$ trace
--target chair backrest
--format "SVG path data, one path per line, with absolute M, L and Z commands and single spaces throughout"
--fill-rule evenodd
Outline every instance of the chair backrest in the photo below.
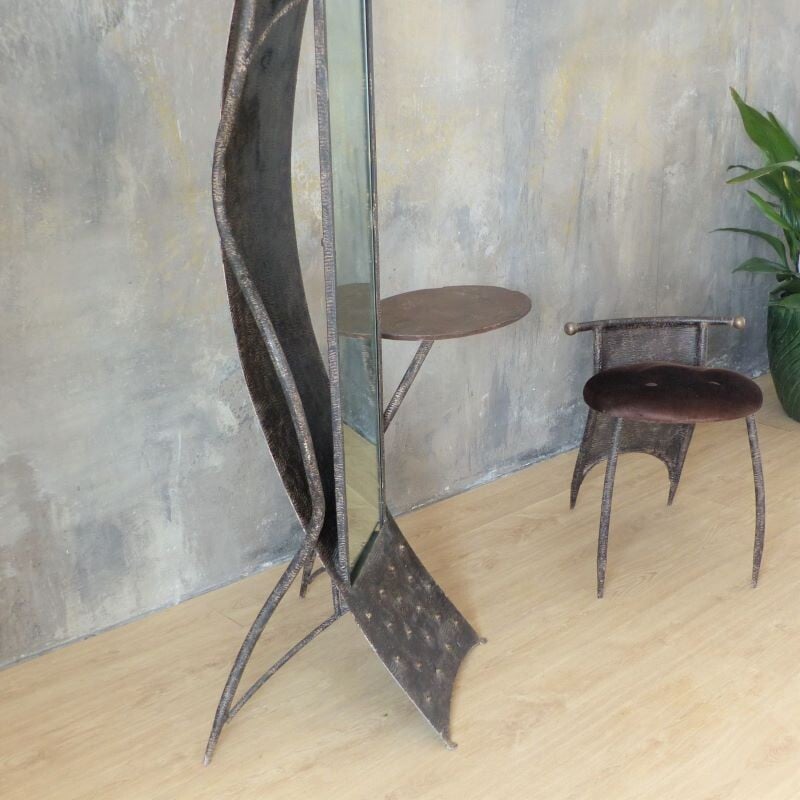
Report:
M 651 317 L 609 319 L 566 324 L 564 329 L 568 336 L 591 330 L 594 340 L 594 372 L 615 366 L 646 361 L 670 361 L 700 366 L 705 364 L 707 358 L 708 330 L 710 326 L 728 326 L 738 329 L 744 329 L 746 322 L 743 316 L 732 318 Z

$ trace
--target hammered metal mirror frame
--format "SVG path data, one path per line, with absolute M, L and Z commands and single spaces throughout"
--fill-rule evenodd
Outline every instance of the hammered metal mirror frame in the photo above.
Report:
M 314 337 L 299 262 L 292 207 L 291 150 L 294 101 L 301 38 L 309 0 L 235 0 L 224 76 L 222 113 L 215 146 L 212 181 L 214 211 L 220 235 L 232 319 L 246 382 L 269 448 L 303 530 L 301 544 L 258 614 L 238 652 L 219 701 L 205 753 L 205 764 L 211 760 L 223 728 L 258 690 L 299 651 L 349 611 L 388 671 L 440 736 L 450 746 L 450 703 L 455 676 L 466 653 L 481 639 L 425 569 L 386 508 L 383 498 L 383 462 L 379 466 L 380 525 L 352 580 L 347 559 L 347 524 L 336 306 L 336 268 L 326 12 L 335 13 L 335 2 L 313 1 L 328 345 L 328 373 Z M 270 618 L 300 573 L 309 579 L 316 555 L 331 581 L 332 613 L 283 655 L 245 691 L 237 695 L 243 672 Z M 363 3 L 373 220 L 372 227 L 376 309 L 378 293 L 377 199 L 375 189 L 375 134 L 373 122 L 371 0 L 335 0 Z

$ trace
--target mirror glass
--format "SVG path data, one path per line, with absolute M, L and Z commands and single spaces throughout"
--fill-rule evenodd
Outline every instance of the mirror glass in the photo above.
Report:
M 382 417 L 380 404 L 379 349 L 376 307 L 375 252 L 373 237 L 373 213 L 372 156 L 370 144 L 371 102 L 368 81 L 367 24 L 365 0 L 327 0 L 326 4 L 332 171 L 336 260 L 336 297 L 348 532 L 347 555 L 351 576 L 380 522 L 381 510 L 380 454 Z

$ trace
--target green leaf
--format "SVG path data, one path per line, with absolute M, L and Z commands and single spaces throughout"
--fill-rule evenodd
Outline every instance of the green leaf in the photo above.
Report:
M 775 116 L 772 112 L 768 112 L 767 116 L 776 128 L 784 137 L 787 143 L 787 145 L 793 149 L 797 155 L 800 155 L 800 146 L 790 133 L 786 129 L 782 124 Z
M 792 293 L 781 299 L 775 302 L 778 305 L 795 308 L 800 307 L 800 293 Z
M 768 273 L 779 276 L 783 279 L 791 279 L 796 275 L 783 265 L 777 262 L 758 257 L 753 257 L 744 262 L 732 271 L 737 272 Z
M 731 94 L 739 110 L 746 133 L 753 143 L 766 155 L 769 162 L 778 162 L 792 160 L 799 154 L 787 140 L 782 130 L 774 125 L 771 120 L 746 103 L 732 87 Z
M 760 178 L 772 174 L 777 171 L 785 169 L 790 169 L 800 173 L 800 161 L 792 160 L 767 165 L 759 169 L 749 171 L 727 181 L 730 184 L 736 184 Z M 786 186 L 787 190 L 791 188 Z M 784 184 L 785 186 L 785 179 L 783 179 Z
M 778 225 L 785 230 L 791 232 L 794 230 L 778 211 L 773 204 L 769 203 L 761 197 L 752 191 L 747 191 L 748 194 L 756 205 L 768 219 Z
M 756 179 L 760 186 L 773 196 L 783 201 L 787 201 L 789 196 L 783 180 L 778 176 L 767 174 Z M 753 168 L 746 165 L 737 165 L 728 165 L 727 172 L 736 169 L 741 169 L 747 171 L 753 171 Z
M 789 294 L 800 293 L 800 279 L 796 278 L 781 281 L 770 293 L 770 296 L 774 298 L 779 298 Z
M 714 232 L 735 232 L 750 235 L 761 239 L 769 244 L 775 251 L 784 263 L 787 269 L 791 269 L 788 261 L 784 243 L 777 237 L 764 232 L 751 229 L 746 229 L 734 227 L 717 228 Z

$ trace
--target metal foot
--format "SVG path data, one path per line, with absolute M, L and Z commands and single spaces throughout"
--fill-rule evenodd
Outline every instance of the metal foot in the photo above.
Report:
M 602 497 L 600 526 L 598 542 L 597 565 L 597 597 L 602 598 L 604 594 L 604 588 L 606 572 L 610 516 L 614 482 L 617 463 L 622 422 L 622 418 L 617 418 L 614 423 L 612 439 L 607 464 Z
M 756 511 L 756 518 L 752 573 L 752 587 L 756 587 L 758 582 L 763 553 L 765 537 L 765 493 L 762 462 L 759 445 L 755 417 L 751 415 L 746 420 L 754 476 Z
M 674 479 L 670 479 L 670 486 L 667 503 L 668 507 L 672 505 L 677 491 L 680 477 L 680 476 Z

